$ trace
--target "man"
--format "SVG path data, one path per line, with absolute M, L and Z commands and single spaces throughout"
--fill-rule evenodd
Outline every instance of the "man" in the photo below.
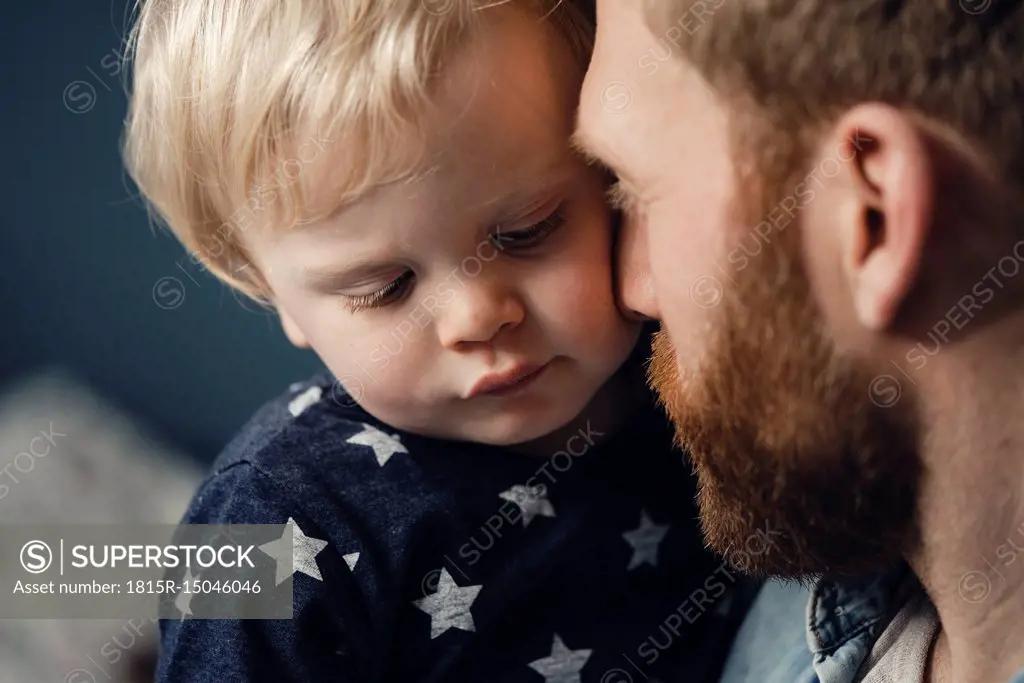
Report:
M 782 530 L 776 541 L 747 565 L 760 575 L 801 581 L 766 587 L 743 628 L 726 672 L 726 681 L 849 683 L 855 681 L 994 683 L 1024 680 L 1024 436 L 1021 408 L 1024 391 L 1024 4 L 1004 0 L 598 0 L 598 38 L 579 113 L 578 144 L 620 176 L 615 194 L 629 215 L 620 257 L 624 304 L 663 323 L 650 374 L 699 473 L 702 523 L 709 545 L 725 554 L 764 527 Z

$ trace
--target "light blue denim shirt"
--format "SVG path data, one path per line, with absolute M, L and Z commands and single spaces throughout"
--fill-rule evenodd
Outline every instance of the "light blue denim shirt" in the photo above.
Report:
M 903 566 L 868 581 L 842 584 L 829 581 L 810 582 L 804 585 L 774 581 L 766 583 L 751 608 L 737 636 L 724 669 L 721 683 L 853 683 L 862 664 L 899 604 L 899 594 L 909 575 L 909 569 Z M 1008 683 L 1024 683 L 1024 670 L 1020 670 Z

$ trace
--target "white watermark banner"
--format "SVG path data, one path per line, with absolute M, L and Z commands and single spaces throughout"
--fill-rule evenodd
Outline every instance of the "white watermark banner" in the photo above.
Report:
M 285 619 L 292 618 L 292 525 L 52 525 L 0 525 L 0 618 L 127 618 L 210 619 L 214 618 Z

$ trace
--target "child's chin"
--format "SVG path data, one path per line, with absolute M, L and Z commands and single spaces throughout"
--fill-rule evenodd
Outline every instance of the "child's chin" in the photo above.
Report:
M 526 445 L 544 437 L 557 429 L 561 425 L 553 423 L 549 424 L 546 419 L 542 424 L 536 419 L 529 419 L 525 420 L 502 420 L 502 424 L 496 425 L 476 436 L 474 440 L 496 446 L 505 447 L 514 447 Z
M 558 450 L 564 448 L 565 436 L 562 432 L 572 422 L 579 410 L 573 411 L 567 404 L 559 407 L 559 411 L 549 410 L 529 411 L 525 413 L 503 416 L 486 430 L 472 438 L 475 441 L 526 452 L 549 455 Z

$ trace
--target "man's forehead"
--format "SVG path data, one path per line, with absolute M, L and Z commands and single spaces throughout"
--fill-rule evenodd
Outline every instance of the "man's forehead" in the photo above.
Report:
M 639 141 L 637 132 L 646 124 L 664 86 L 663 78 L 669 70 L 664 63 L 654 61 L 652 54 L 658 43 L 645 24 L 640 0 L 598 0 L 597 40 L 581 97 L 576 128 L 572 139 L 573 147 L 585 157 L 609 167 L 621 176 L 629 175 L 626 157 Z
M 599 42 L 606 38 L 610 38 L 616 45 L 601 44 L 601 48 L 623 46 L 623 37 L 630 41 L 635 40 L 644 33 L 648 33 L 645 17 L 647 13 L 644 0 L 597 0 L 597 24 L 596 29 Z
M 642 26 L 655 34 L 660 34 L 669 26 L 678 22 L 682 16 L 690 13 L 704 11 L 712 12 L 727 0 L 597 0 L 596 4 L 599 32 L 601 19 L 626 17 L 634 24 Z
M 597 38 L 581 99 L 576 128 L 572 141 L 574 148 L 588 158 L 598 157 L 598 161 L 607 162 L 612 141 L 607 138 L 609 128 L 617 122 L 608 118 L 610 114 L 623 115 L 632 103 L 632 88 L 625 82 L 629 69 L 634 67 L 646 46 L 636 20 L 637 8 L 628 4 L 637 0 L 598 0 Z
M 591 117 L 587 108 L 581 107 L 575 128 L 570 138 L 570 146 L 575 152 L 589 163 L 602 165 L 606 163 L 605 154 L 600 141 L 595 136 L 591 129 Z
M 627 131 L 621 126 L 625 121 L 615 119 L 603 106 L 602 90 L 606 84 L 594 80 L 584 91 L 577 117 L 577 122 L 570 139 L 570 145 L 575 152 L 589 163 L 607 168 L 620 176 L 628 174 L 622 153 L 624 142 L 622 137 Z
M 696 11 L 712 11 L 722 4 L 722 0 L 633 0 L 638 6 L 647 26 L 654 32 L 660 34 L 673 25 L 678 23 L 681 18 Z M 612 0 L 617 3 L 624 0 Z

